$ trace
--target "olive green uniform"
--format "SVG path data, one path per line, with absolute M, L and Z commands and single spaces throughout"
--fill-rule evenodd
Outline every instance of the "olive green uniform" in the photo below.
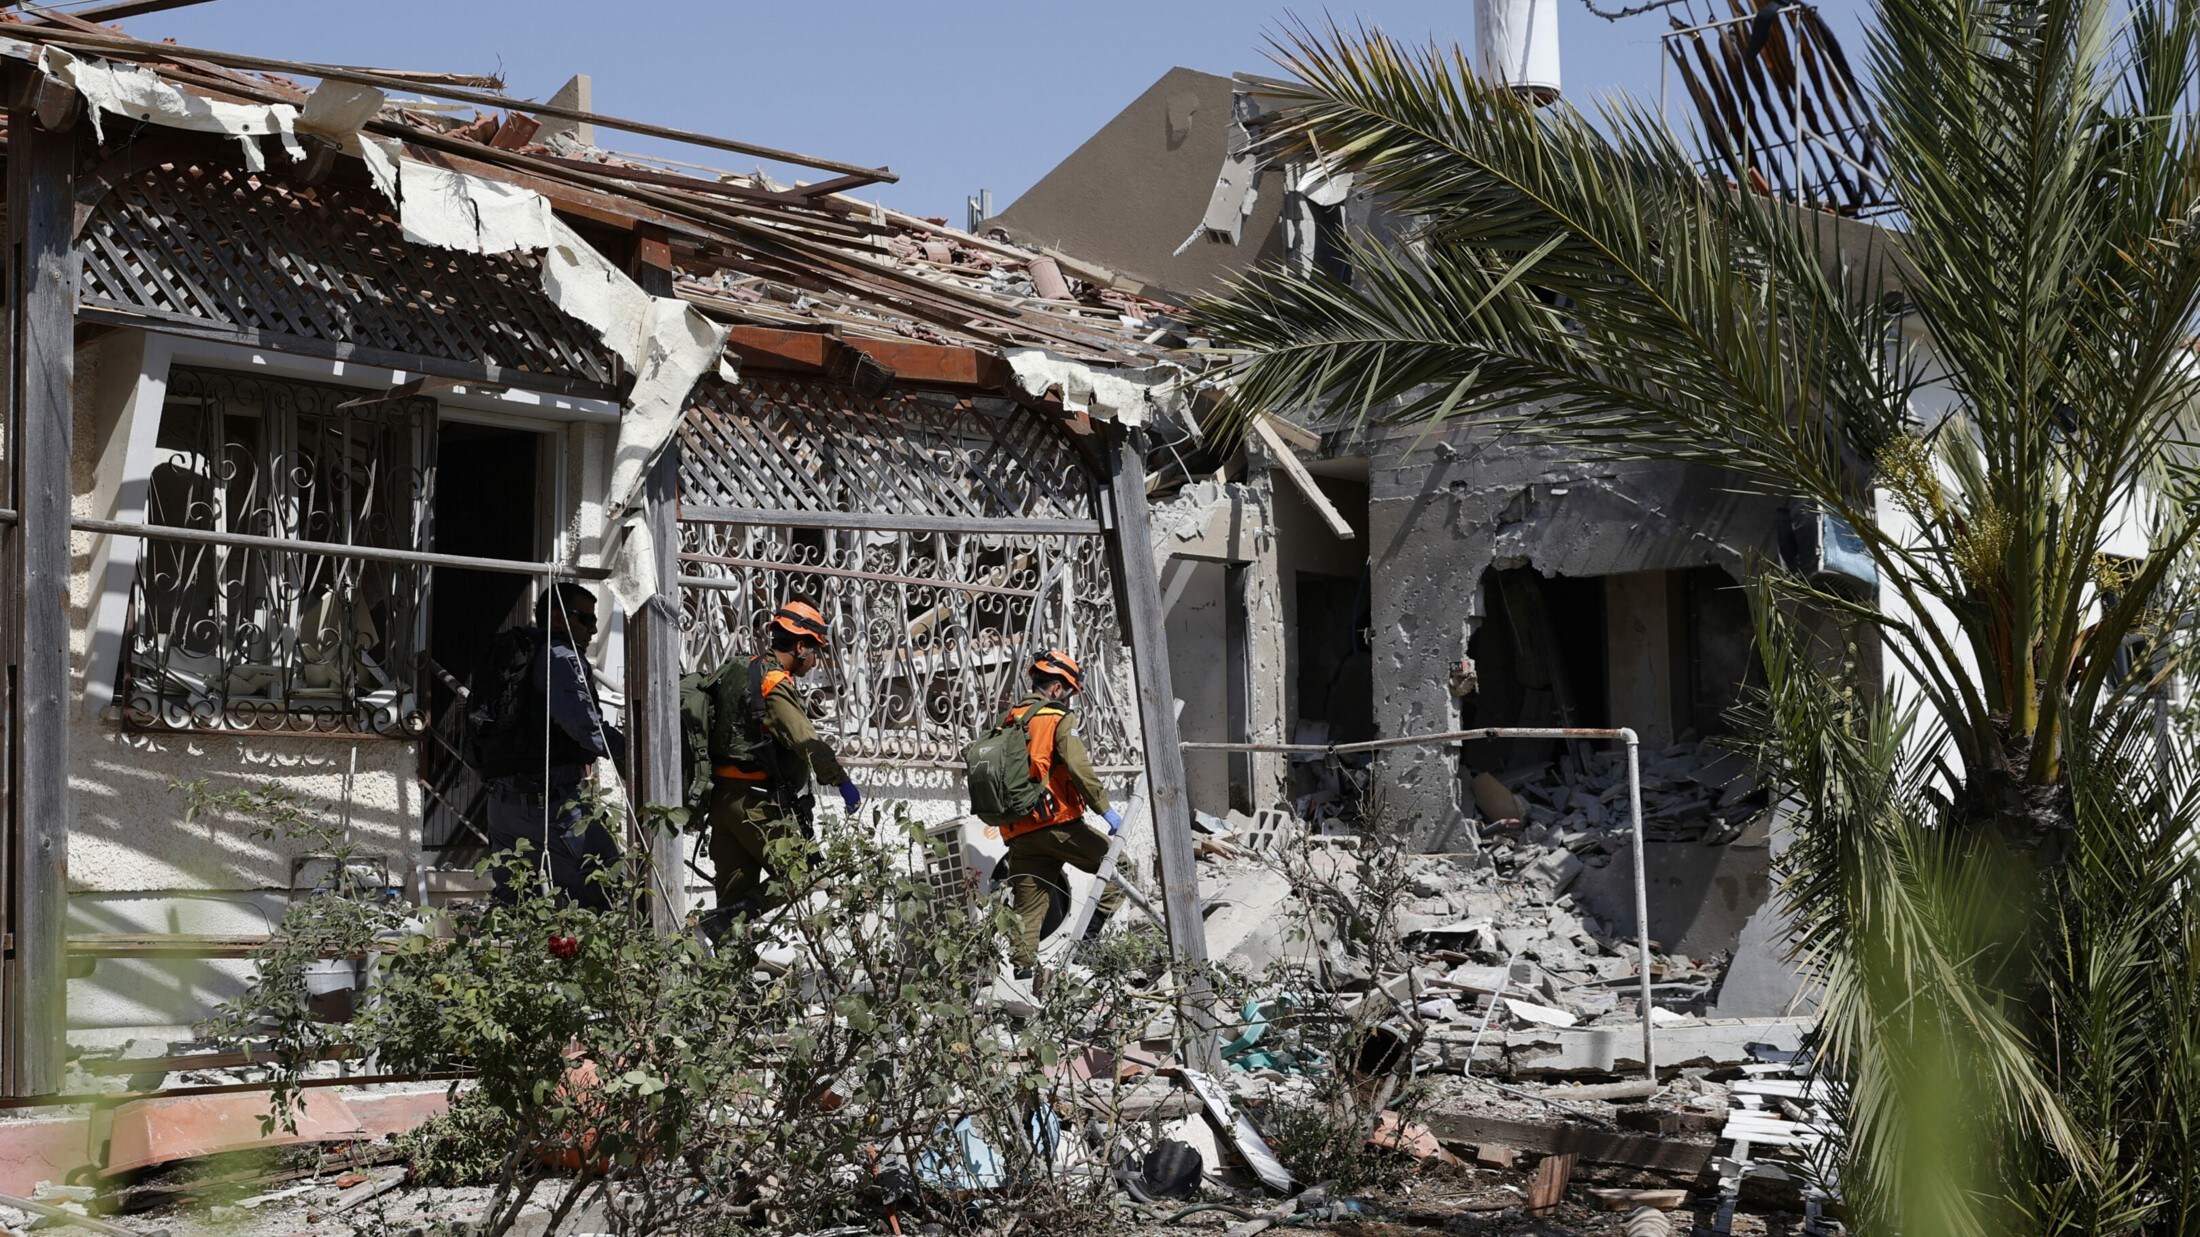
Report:
M 721 910 L 767 910 L 786 901 L 770 891 L 766 881 L 766 847 L 779 837 L 801 837 L 800 825 L 787 805 L 808 789 L 812 770 L 820 783 L 834 787 L 849 779 L 831 749 L 817 734 L 802 708 L 791 677 L 779 683 L 764 701 L 763 730 L 783 750 L 779 766 L 796 784 L 775 789 L 770 783 L 714 778 L 706 819 L 717 903 Z
M 1007 842 L 1008 884 L 1019 927 L 1012 945 L 1012 963 L 1020 972 L 1034 966 L 1049 902 L 1046 885 L 1068 890 L 1065 862 L 1089 874 L 1096 874 L 1106 854 L 1110 837 L 1077 819 L 1018 834 Z M 1066 711 L 1055 732 L 1054 765 L 1065 771 L 1088 811 L 1104 815 L 1111 806 L 1085 747 L 1075 731 L 1076 715 Z M 1095 924 L 1117 911 L 1125 898 L 1121 889 L 1111 882 L 1104 887 L 1096 914 Z M 1064 707 L 1035 692 L 1021 700 L 1016 707 Z

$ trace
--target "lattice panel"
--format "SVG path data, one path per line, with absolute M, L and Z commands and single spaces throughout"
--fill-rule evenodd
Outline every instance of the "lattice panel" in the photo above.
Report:
M 959 760 L 961 750 L 1025 690 L 1030 660 L 1048 646 L 1073 649 L 1087 669 L 1080 728 L 1098 764 L 1128 767 L 1136 757 L 1117 685 L 1128 682 L 1105 543 L 1098 535 L 846 530 L 711 522 L 690 511 L 680 528 L 685 670 L 755 654 L 767 615 L 794 592 L 815 598 L 833 631 L 828 663 L 803 687 L 813 714 L 843 756 L 859 760 L 915 763 Z M 746 380 L 737 391 L 715 385 L 690 408 L 683 431 L 682 494 L 684 505 L 817 513 L 833 511 L 967 517 L 1092 519 L 1098 511 L 1096 481 L 1058 427 L 1026 411 L 979 412 L 912 397 L 866 400 L 832 386 Z
M 892 761 L 957 760 L 963 748 L 1026 691 L 1029 665 L 1038 652 L 1054 646 L 1074 650 L 1086 671 L 1087 687 L 1078 705 L 1083 735 L 1100 764 L 1128 764 L 1133 754 L 1113 684 L 1124 654 L 1115 622 L 1112 582 L 1101 538 L 836 531 L 683 523 L 681 533 L 686 670 L 715 667 L 729 657 L 754 655 L 767 616 L 793 592 L 815 598 L 833 631 L 827 664 L 803 686 L 814 714 L 843 756 Z
M 533 254 L 477 255 L 410 243 L 370 189 L 285 187 L 235 170 L 172 164 L 147 170 L 120 184 L 99 202 L 84 227 L 82 301 L 88 305 L 186 317 L 231 326 L 602 383 L 616 380 L 616 362 L 588 328 L 552 305 L 539 290 L 539 261 Z
M 1096 481 L 1061 427 L 1010 404 L 979 408 L 945 398 L 905 395 L 867 399 L 842 386 L 750 378 L 734 388 L 712 378 L 699 389 L 683 425 L 682 494 L 692 504 L 819 512 L 846 511 L 967 517 L 1097 518 Z

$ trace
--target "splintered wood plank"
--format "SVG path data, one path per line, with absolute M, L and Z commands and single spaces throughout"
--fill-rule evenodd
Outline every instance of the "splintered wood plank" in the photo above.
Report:
M 1539 1162 L 1531 1181 L 1525 1210 L 1527 1214 L 1533 1215 L 1552 1210 L 1562 1200 L 1579 1154 L 1569 1152 L 1549 1155 Z
M 1144 439 L 1137 431 L 1115 427 L 1113 492 L 1114 538 L 1122 609 L 1127 615 L 1150 798 L 1149 807 L 1155 829 L 1166 929 L 1172 952 L 1183 964 L 1204 963 L 1208 949 L 1199 910 L 1198 871 L 1166 639 L 1166 626 L 1153 556 L 1142 451 Z M 1211 1026 L 1198 1014 L 1209 1007 L 1205 981 L 1195 979 L 1185 1004 L 1193 1040 L 1187 1047 L 1193 1064 L 1205 1066 L 1220 1056 Z

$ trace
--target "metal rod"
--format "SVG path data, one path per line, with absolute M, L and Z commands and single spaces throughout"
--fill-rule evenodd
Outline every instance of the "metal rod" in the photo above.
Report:
M 1619 741 L 1632 732 L 1625 729 L 1591 728 L 1544 728 L 1492 727 L 1417 735 L 1343 744 L 1316 744 L 1185 742 L 1179 745 L 1186 750 L 1315 754 L 1329 753 L 1346 754 L 1403 747 L 1497 738 L 1604 739 Z
M 1648 924 L 1644 829 L 1641 796 L 1639 737 L 1631 728 L 1596 728 L 1492 727 L 1404 736 L 1373 741 L 1334 745 L 1259 743 L 1185 742 L 1179 746 L 1186 750 L 1299 754 L 1346 754 L 1411 746 L 1437 746 L 1474 739 L 1521 738 L 1568 739 L 1606 739 L 1620 742 L 1626 747 L 1633 854 L 1633 880 L 1638 927 L 1637 938 L 1641 994 L 1640 999 L 1645 1073 L 1654 1088 L 1656 1084 L 1652 1010 L 1651 942 Z
M 1646 1076 L 1654 1090 L 1657 1082 L 1652 1030 L 1652 988 L 1645 866 L 1645 847 L 1641 793 L 1639 738 L 1632 729 L 1623 728 L 1620 732 L 1626 747 L 1630 809 L 1633 831 L 1633 876 L 1635 904 L 1638 921 L 1638 968 L 1640 973 L 1644 1063 Z
M 119 1104 L 141 1099 L 205 1095 L 265 1092 L 272 1090 L 272 1082 L 253 1082 L 132 1091 L 67 1093 L 0 1098 L 0 1109 L 61 1106 Z M 298 1080 L 295 1085 L 302 1088 L 314 1088 L 454 1080 L 476 1077 L 473 1070 L 449 1070 L 406 1074 L 376 1074 L 304 1079 Z
M 967 767 L 964 762 L 944 759 L 906 759 L 887 756 L 842 756 L 838 759 L 843 766 L 853 766 L 945 771 L 964 771 Z M 1137 764 L 1101 764 L 1093 766 L 1094 772 L 1105 775 L 1123 775 L 1143 772 L 1145 766 Z
M 1727 26 L 1750 23 L 1760 15 L 1755 11 L 1741 15 L 1712 21 L 1693 26 L 1674 28 L 1660 35 L 1661 42 L 1670 41 L 1678 37 Z M 1798 3 L 1780 6 L 1778 12 L 1785 14 L 1802 10 L 1810 6 Z
M 612 574 L 606 569 L 361 546 L 80 517 L 71 521 L 71 530 L 137 537 L 154 540 L 314 554 L 334 557 L 524 575 L 535 577 L 550 576 L 564 579 L 605 580 Z
M 1034 590 L 993 585 L 862 571 L 854 569 L 781 562 L 751 558 L 720 556 L 684 551 L 678 555 L 681 561 L 778 571 L 794 574 L 811 574 L 878 582 L 942 588 L 956 591 L 995 594 L 1021 598 L 1035 598 Z M 708 581 L 716 578 L 684 575 L 680 576 L 681 583 Z
M 120 55 L 169 62 L 185 58 L 228 67 L 348 82 L 403 94 L 414 94 L 578 122 L 817 169 L 867 177 L 876 182 L 897 183 L 898 175 L 885 168 L 873 168 L 655 124 L 469 89 L 437 85 L 339 66 L 268 58 L 223 51 L 148 42 L 130 37 L 26 25 L 18 25 L 7 33 Z

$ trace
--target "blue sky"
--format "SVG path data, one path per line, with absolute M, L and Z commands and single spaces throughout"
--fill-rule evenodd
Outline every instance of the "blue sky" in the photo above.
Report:
M 1367 21 L 1396 35 L 1472 43 L 1470 0 L 1366 0 L 1356 5 L 1202 0 L 937 0 L 921 3 L 840 0 L 806 3 L 692 0 L 216 0 L 199 7 L 133 19 L 125 25 L 134 35 L 263 55 L 344 64 L 503 74 L 513 95 L 543 99 L 576 71 L 593 75 L 597 110 L 846 161 L 893 167 L 903 180 L 864 192 L 900 209 L 962 221 L 965 195 L 988 186 L 1002 208 L 1174 64 L 1219 73 L 1269 70 L 1262 39 L 1293 13 Z M 1614 87 L 1654 100 L 1660 87 L 1657 36 L 1667 25 L 1661 14 L 1605 23 L 1576 0 L 1560 0 L 1564 89 L 1579 103 Z M 747 171 L 756 161 L 605 132 L 598 139 L 616 147 Z M 1861 57 L 1861 0 L 1831 0 L 1823 10 L 1853 56 Z

